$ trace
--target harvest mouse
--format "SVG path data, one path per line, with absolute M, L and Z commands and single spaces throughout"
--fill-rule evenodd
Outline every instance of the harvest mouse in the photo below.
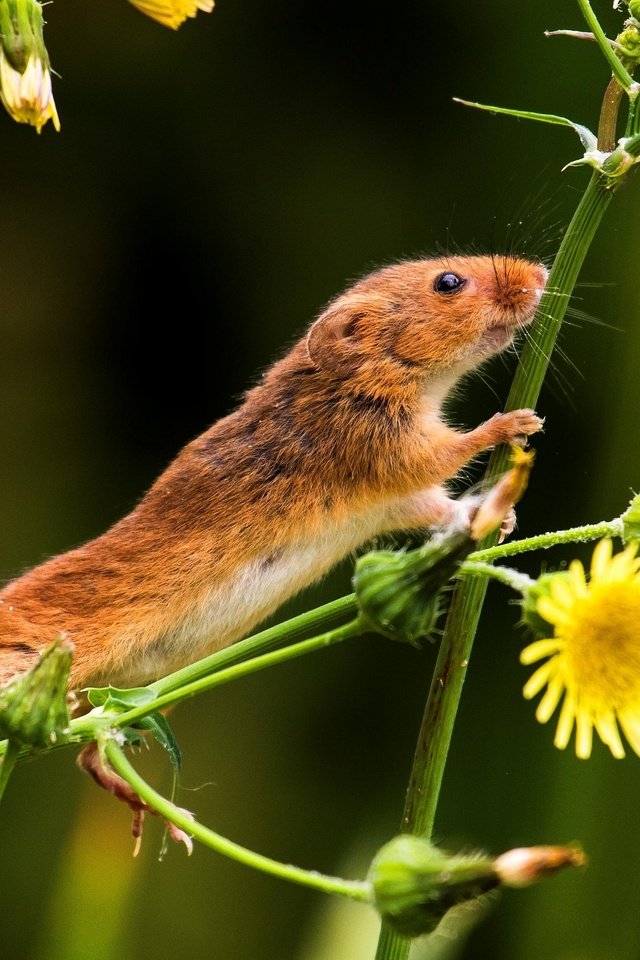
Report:
M 53 558 L 6 585 L 0 593 L 0 685 L 27 668 L 61 631 L 76 645 L 70 685 L 141 685 L 242 637 L 286 599 L 322 575 L 339 560 L 377 534 L 450 522 L 464 507 L 449 497 L 443 485 L 473 457 L 492 446 L 536 433 L 543 423 L 531 409 L 500 413 L 468 432 L 454 430 L 441 419 L 441 404 L 461 376 L 511 344 L 514 334 L 532 321 L 547 279 L 542 265 L 510 256 L 458 256 L 400 262 L 369 274 L 332 301 L 285 357 L 274 364 L 246 395 L 241 406 L 184 447 L 135 508 L 107 532 L 83 546 Z

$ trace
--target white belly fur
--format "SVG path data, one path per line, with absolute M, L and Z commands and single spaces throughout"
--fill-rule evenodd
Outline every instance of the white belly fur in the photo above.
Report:
M 335 564 L 389 526 L 388 519 L 393 506 L 386 504 L 364 511 L 326 530 L 321 536 L 311 539 L 301 538 L 286 548 L 273 559 L 263 556 L 257 556 L 236 572 L 231 579 L 214 585 L 204 593 L 202 600 L 171 631 L 160 636 L 148 645 L 139 662 L 140 682 L 161 675 L 228 645 L 248 634 L 252 628 L 275 610 L 280 604 L 327 573 Z

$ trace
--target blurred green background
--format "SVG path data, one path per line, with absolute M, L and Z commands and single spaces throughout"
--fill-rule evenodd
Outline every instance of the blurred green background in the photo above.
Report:
M 242 392 L 348 281 L 383 261 L 447 249 L 514 247 L 549 257 L 587 181 L 586 171 L 559 172 L 579 152 L 570 131 L 474 113 L 452 103 L 452 95 L 564 114 L 595 127 L 607 70 L 593 44 L 543 37 L 544 28 L 582 27 L 576 4 L 567 0 L 438 4 L 400 0 L 379 13 L 363 0 L 329 0 L 321 5 L 279 0 L 224 0 L 173 35 L 120 0 L 67 0 L 47 7 L 47 44 L 60 78 L 54 86 L 63 132 L 36 134 L 0 115 L 2 349 L 0 353 L 0 569 L 3 578 L 96 534 L 129 509 L 181 445 L 231 408 Z M 367 907 L 340 903 L 259 875 L 198 847 L 190 860 L 177 847 L 159 864 L 160 826 L 148 822 L 141 856 L 132 860 L 128 812 L 81 777 L 68 750 L 17 770 L 0 816 L 1 960 L 131 960 L 135 957 L 247 960 L 370 960 L 378 929 Z M 362 875 L 377 847 L 397 831 L 412 751 L 435 656 L 370 637 L 246 680 L 181 707 L 172 721 L 186 758 L 180 802 L 220 832 L 279 859 L 346 875 Z M 592 859 L 589 871 L 496 899 L 468 940 L 446 931 L 431 946 L 443 956 L 503 960 L 626 960 L 640 956 L 638 760 L 614 761 L 599 743 L 589 763 L 557 751 L 521 696 L 517 616 L 502 588 L 492 588 L 464 694 L 437 822 L 437 837 L 447 845 L 498 851 L 519 844 L 581 840 Z M 572 323 L 563 329 L 562 349 L 538 408 L 547 418 L 531 490 L 518 512 L 522 534 L 614 516 L 640 482 L 638 415 L 640 331 L 637 289 L 640 183 L 618 195 L 584 269 L 576 305 L 607 324 Z M 496 360 L 486 378 L 467 385 L 451 409 L 455 420 L 472 426 L 497 409 L 509 381 L 511 363 Z M 349 591 L 349 564 L 289 608 L 296 611 Z M 156 748 L 139 760 L 155 784 L 170 789 L 169 764 Z M 612 34 L 622 19 L 602 0 L 595 7 Z M 529 571 L 567 558 L 559 553 L 521 562 Z

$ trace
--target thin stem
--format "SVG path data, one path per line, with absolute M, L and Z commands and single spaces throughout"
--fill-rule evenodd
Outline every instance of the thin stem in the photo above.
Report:
M 101 717 L 99 712 L 94 712 L 79 720 L 73 732 L 98 725 L 103 726 L 107 723 L 111 726 L 123 727 L 131 725 L 143 717 L 209 690 L 250 674 L 361 635 L 367 629 L 363 621 L 358 618 L 347 624 L 310 639 L 242 662 L 171 690 L 149 703 L 136 707 L 114 716 L 105 715 Z
M 0 768 L 0 800 L 2 799 L 8 782 L 15 766 L 17 762 L 20 751 L 20 747 L 17 742 L 10 740 L 7 745 Z
M 526 593 L 533 585 L 535 581 L 524 573 L 506 567 L 494 566 L 488 563 L 467 560 L 459 566 L 456 576 L 460 578 L 468 576 L 488 577 L 508 586 L 517 592 Z
M 521 553 L 542 549 L 547 549 L 564 543 L 585 542 L 609 536 L 622 537 L 623 529 L 623 520 L 619 517 L 613 520 L 545 533 L 502 544 L 474 552 L 466 559 L 470 561 L 478 561 L 491 562 L 496 559 L 517 555 Z
M 348 616 L 353 616 L 357 610 L 355 596 L 351 594 L 295 617 L 283 623 L 278 624 L 222 650 L 216 652 L 149 685 L 150 689 L 161 695 L 213 673 L 256 656 L 290 644 L 312 632 L 316 633 L 331 629 Z
M 370 884 L 364 881 L 352 881 L 307 870 L 277 861 L 248 849 L 224 837 L 199 823 L 156 791 L 137 773 L 115 741 L 111 738 L 105 745 L 106 757 L 113 768 L 136 792 L 148 806 L 154 809 L 162 817 L 175 825 L 209 848 L 240 863 L 268 874 L 318 891 L 368 903 L 371 899 Z
M 608 62 L 615 77 L 622 87 L 629 93 L 635 86 L 633 79 L 613 50 L 588 0 L 578 0 L 578 4 L 605 58 Z

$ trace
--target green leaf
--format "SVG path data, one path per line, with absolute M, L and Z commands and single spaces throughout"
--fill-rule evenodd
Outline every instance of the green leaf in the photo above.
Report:
M 597 137 L 586 127 L 562 116 L 488 105 L 453 97 L 454 102 L 471 107 L 493 113 L 517 117 L 555 125 L 571 127 L 578 135 L 586 151 L 594 151 L 597 147 Z
M 159 713 L 155 713 L 136 722 L 136 728 L 149 730 L 160 745 L 165 749 L 174 768 L 177 774 L 180 772 L 182 760 L 181 752 L 178 744 L 167 720 L 163 714 Z
M 87 688 L 83 691 L 92 706 L 103 706 L 106 710 L 113 709 L 121 710 L 144 706 L 152 702 L 157 698 L 157 694 L 147 687 L 120 689 L 110 686 L 101 688 Z

